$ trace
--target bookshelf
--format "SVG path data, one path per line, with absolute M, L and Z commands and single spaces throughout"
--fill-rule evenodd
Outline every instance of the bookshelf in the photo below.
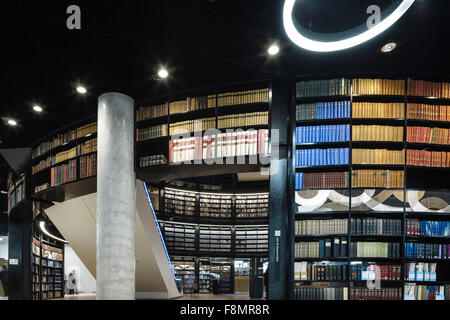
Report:
M 46 137 L 32 149 L 32 165 L 31 178 L 32 192 L 33 196 L 38 197 L 43 193 L 55 189 L 59 186 L 65 185 L 76 181 L 96 177 L 97 127 L 96 121 L 94 117 L 90 117 L 79 122 L 71 124 L 60 130 L 51 134 Z
M 450 84 L 388 75 L 384 78 L 359 78 L 313 79 L 297 78 L 295 99 L 295 125 L 291 132 L 293 144 L 293 167 L 295 203 L 293 275 L 290 287 L 290 298 L 302 300 L 449 300 L 450 266 L 448 257 L 450 238 L 449 227 L 450 213 L 446 191 L 450 188 L 444 180 L 449 176 L 449 128 Z M 379 278 L 380 284 L 377 289 L 369 289 L 366 283 Z
M 189 190 L 177 189 L 166 187 L 160 189 L 160 210 L 157 210 L 159 215 L 166 217 L 173 217 L 178 218 L 185 217 L 192 218 L 191 222 L 198 222 L 207 221 L 210 219 L 234 222 L 247 220 L 251 219 L 255 221 L 267 221 L 269 216 L 269 193 L 234 194 L 216 193 L 212 193 Z
M 195 291 L 196 278 L 195 273 L 195 260 L 186 258 L 177 257 L 176 260 L 172 260 L 172 265 L 174 266 L 175 274 L 176 278 L 181 279 L 182 284 L 183 288 L 183 293 L 194 293 Z
M 25 173 L 17 177 L 13 177 L 12 172 L 9 172 L 7 179 L 8 195 L 8 212 L 10 212 L 26 198 L 26 190 Z
M 210 225 L 175 222 L 159 220 L 165 243 L 170 255 L 178 256 L 178 255 L 235 257 L 250 257 L 257 256 L 265 257 L 268 253 L 268 225 Z
M 40 235 L 35 232 L 32 239 L 32 300 L 49 300 L 64 297 L 64 249 L 55 243 L 45 240 L 42 235 Z
M 269 97 L 268 81 L 258 83 L 230 86 L 225 88 L 201 90 L 193 94 L 183 94 L 155 99 L 150 102 L 140 102 L 136 112 L 137 161 L 139 168 L 144 169 L 154 165 L 160 165 L 191 161 L 209 161 L 227 157 L 257 155 L 268 154 L 268 146 L 269 136 L 268 132 L 269 102 Z M 155 163 L 147 161 L 149 157 L 156 157 L 163 160 Z M 246 86 L 250 90 L 241 90 Z M 155 142 L 159 147 L 154 148 Z

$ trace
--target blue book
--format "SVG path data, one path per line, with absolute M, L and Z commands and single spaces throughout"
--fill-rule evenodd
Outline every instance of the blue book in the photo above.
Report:
M 325 240 L 319 240 L 319 257 L 325 257 Z
M 351 149 L 347 148 L 345 150 L 345 164 L 349 164 L 350 162 L 349 160 L 350 150 Z
M 323 108 L 322 103 L 317 103 L 317 117 L 318 119 L 322 119 L 322 112 Z
M 319 158 L 319 162 L 321 166 L 325 166 L 326 165 L 325 156 L 326 158 L 325 153 L 326 149 L 321 149 Z

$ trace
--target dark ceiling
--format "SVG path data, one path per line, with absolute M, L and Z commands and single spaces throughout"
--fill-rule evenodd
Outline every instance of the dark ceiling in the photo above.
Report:
M 416 74 L 449 75 L 450 30 L 449 0 L 418 0 L 400 21 L 385 33 L 363 45 L 337 53 L 311 53 L 292 45 L 284 33 L 282 23 L 282 8 L 284 1 L 278 0 L 94 0 L 1 0 L 0 5 L 0 27 L 2 39 L 1 88 L 0 117 L 12 117 L 19 120 L 21 126 L 12 128 L 0 123 L 0 148 L 29 146 L 45 134 L 73 121 L 96 113 L 98 95 L 107 91 L 120 91 L 139 100 L 173 92 L 234 82 L 270 78 L 278 74 L 299 75 L 324 73 L 385 72 Z M 364 9 L 371 4 L 379 4 L 383 9 L 394 1 L 384 0 L 305 0 L 295 6 L 295 16 L 301 25 L 315 32 L 333 32 L 363 24 L 368 17 Z M 66 29 L 67 7 L 75 3 L 81 8 L 82 30 L 70 30 Z M 395 40 L 401 43 L 400 48 L 387 56 L 376 52 L 388 40 Z M 155 81 L 154 76 L 160 64 L 167 65 L 172 75 L 167 82 Z M 275 59 L 268 59 L 266 53 L 267 45 L 276 39 L 283 50 Z M 76 94 L 73 87 L 78 80 L 89 88 L 89 95 L 82 97 Z M 36 102 L 46 109 L 42 114 L 36 114 L 31 108 Z

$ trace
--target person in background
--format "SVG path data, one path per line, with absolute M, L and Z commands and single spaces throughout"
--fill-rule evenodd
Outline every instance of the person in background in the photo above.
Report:
M 68 276 L 67 285 L 68 285 L 69 293 L 69 294 L 73 295 L 75 294 L 76 280 L 75 275 L 73 271 L 71 271 Z
M 268 301 L 269 297 L 269 269 L 268 266 L 264 274 L 264 283 L 266 294 L 266 298 Z
M 1 265 L 0 274 L 0 281 L 1 281 L 4 293 L 4 296 L 8 297 L 8 273 L 7 266 L 6 264 L 2 266 Z

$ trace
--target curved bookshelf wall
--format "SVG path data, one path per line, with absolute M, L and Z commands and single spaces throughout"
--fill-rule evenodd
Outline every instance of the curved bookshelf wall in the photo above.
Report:
M 295 141 L 295 216 L 294 280 L 292 295 L 293 299 L 344 300 L 449 300 L 450 268 L 450 201 L 449 190 L 450 166 L 448 130 L 450 122 L 450 83 L 432 82 L 399 77 L 388 79 L 350 78 L 310 80 L 298 78 L 296 98 L 296 128 L 293 133 Z M 379 289 L 369 289 L 366 281 L 380 279 Z

